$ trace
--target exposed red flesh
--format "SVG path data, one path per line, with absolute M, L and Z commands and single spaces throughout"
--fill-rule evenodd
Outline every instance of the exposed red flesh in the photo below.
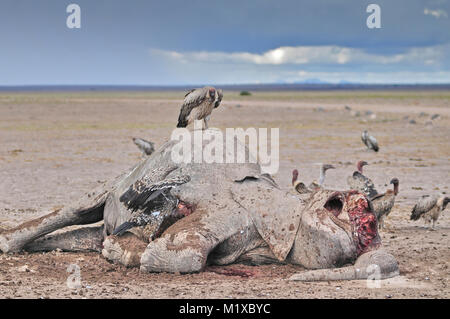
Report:
M 192 214 L 195 209 L 194 205 L 193 205 L 180 201 L 177 206 L 177 211 L 181 214 L 185 216 Z
M 348 214 L 353 227 L 353 238 L 357 247 L 357 252 L 358 256 L 370 250 L 378 248 L 381 244 L 381 240 L 378 232 L 377 221 L 376 217 L 370 207 L 368 201 L 364 195 L 356 191 L 351 191 L 347 193 L 347 199 Z

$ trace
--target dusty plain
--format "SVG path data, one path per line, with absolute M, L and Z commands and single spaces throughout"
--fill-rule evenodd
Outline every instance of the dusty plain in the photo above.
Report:
M 400 190 L 395 206 L 386 221 L 387 228 L 381 234 L 384 248 L 397 257 L 400 267 L 401 277 L 382 281 L 379 288 L 369 288 L 365 281 L 303 283 L 286 281 L 291 274 L 304 270 L 299 266 L 271 265 L 253 267 L 240 265 L 226 266 L 253 271 L 252 277 L 229 276 L 209 271 L 197 274 L 149 274 L 109 263 L 101 255 L 94 253 L 68 253 L 57 251 L 46 253 L 0 255 L 0 298 L 450 298 L 450 216 L 448 207 L 439 220 L 435 231 L 429 231 L 422 220 L 415 222 L 409 220 L 410 211 L 419 196 L 433 193 L 450 194 L 450 91 L 377 91 L 253 92 L 252 96 L 240 96 L 238 92 L 225 92 L 222 104 L 212 115 L 210 126 L 222 129 L 229 127 L 280 128 L 280 170 L 273 176 L 281 187 L 289 189 L 292 169 L 300 169 L 300 179 L 308 183 L 318 179 L 319 163 L 332 163 L 338 169 L 328 171 L 325 187 L 335 189 L 347 189 L 346 178 L 353 173 L 357 160 L 366 160 L 370 165 L 365 168 L 365 174 L 371 178 L 380 192 L 386 190 L 392 177 L 400 179 Z M 176 124 L 183 91 L 161 92 L 112 92 L 0 93 L 0 231 L 50 212 L 75 200 L 104 181 L 112 179 L 142 159 L 141 154 L 130 139 L 134 136 L 154 141 L 158 147 L 169 137 Z M 364 128 L 376 136 L 381 147 L 378 153 L 366 151 L 359 136 Z M 67 285 L 69 264 L 77 264 L 81 269 L 82 289 L 70 289 Z M 439 114 L 438 119 L 430 120 L 433 114 Z

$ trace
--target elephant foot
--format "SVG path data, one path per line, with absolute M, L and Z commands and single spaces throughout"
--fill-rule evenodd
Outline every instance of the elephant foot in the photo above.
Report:
M 121 264 L 127 267 L 140 267 L 140 262 L 141 256 L 145 250 L 147 245 L 146 243 L 140 240 L 134 235 L 130 233 L 127 233 L 120 237 L 114 236 L 110 236 L 105 239 L 103 243 L 103 247 L 102 254 L 106 259 L 115 263 Z

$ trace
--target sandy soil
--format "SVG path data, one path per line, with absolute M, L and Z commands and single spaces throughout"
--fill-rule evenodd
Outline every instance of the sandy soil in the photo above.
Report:
M 257 267 L 235 265 L 227 267 L 249 269 L 256 274 L 251 277 L 228 276 L 209 271 L 198 274 L 148 274 L 109 263 L 100 255 L 93 253 L 79 254 L 58 252 L 31 254 L 0 255 L 0 298 L 40 298 L 324 298 L 450 298 L 450 218 L 447 207 L 434 232 L 424 228 L 423 221 L 413 222 L 409 220 L 410 209 L 421 194 L 449 193 L 450 169 L 450 92 L 345 92 L 262 93 L 246 98 L 227 92 L 221 107 L 214 112 L 210 125 L 223 129 L 227 127 L 280 127 L 280 171 L 274 176 L 281 187 L 289 188 L 292 168 L 298 168 L 302 179 L 308 183 L 318 178 L 319 162 L 333 163 L 338 168 L 327 173 L 326 188 L 345 189 L 347 177 L 355 170 L 354 163 L 358 160 L 369 161 L 364 173 L 371 177 L 379 191 L 385 191 L 392 176 L 400 179 L 400 192 L 394 208 L 386 222 L 387 229 L 381 232 L 384 247 L 399 259 L 401 276 L 381 283 L 381 288 L 368 288 L 365 281 L 306 283 L 290 282 L 286 280 L 293 273 L 302 271 L 302 267 L 273 265 Z M 102 182 L 113 178 L 134 165 L 142 156 L 130 139 L 135 136 L 153 140 L 158 147 L 169 136 L 176 123 L 182 92 L 158 95 L 133 93 L 95 94 L 0 94 L 0 228 L 6 229 L 31 218 L 35 218 L 73 201 Z M 381 148 L 379 153 L 367 152 L 360 140 L 360 132 L 366 128 L 377 137 Z M 82 289 L 69 289 L 66 282 L 69 275 L 67 269 L 70 264 L 77 264 L 81 269 Z M 430 116 L 439 113 L 439 118 L 430 122 Z M 350 106 L 353 111 L 345 111 L 344 105 Z M 376 116 L 365 115 L 370 109 Z M 413 118 L 417 124 L 408 123 Z

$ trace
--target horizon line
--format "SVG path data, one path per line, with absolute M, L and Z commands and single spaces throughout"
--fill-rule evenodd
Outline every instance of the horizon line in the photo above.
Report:
M 320 89 L 324 90 L 329 89 L 338 89 L 391 88 L 404 88 L 419 87 L 431 89 L 434 88 L 443 88 L 450 89 L 450 83 L 362 83 L 358 82 L 336 83 L 325 83 L 257 83 L 235 84 L 185 84 L 163 85 L 131 84 L 35 84 L 13 85 L 0 85 L 0 91 L 62 91 L 66 90 L 73 91 L 87 91 L 104 90 L 109 91 L 114 90 L 123 90 L 130 89 L 138 91 L 141 90 L 168 90 L 173 89 L 177 90 L 196 87 L 202 87 L 208 85 L 227 88 L 244 89 L 251 89 L 255 90 L 268 88 L 284 90 L 303 89 Z

